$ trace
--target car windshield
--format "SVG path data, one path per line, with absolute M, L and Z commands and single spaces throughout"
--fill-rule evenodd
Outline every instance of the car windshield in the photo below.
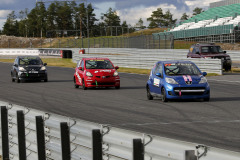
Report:
M 165 64 L 164 67 L 165 74 L 169 76 L 186 75 L 199 75 L 201 74 L 199 70 L 196 66 L 197 65 L 195 65 L 191 63 L 168 63 L 170 64 Z
M 109 60 L 86 60 L 86 69 L 114 69 L 114 68 L 112 64 Z
M 204 46 L 202 47 L 201 48 L 201 53 L 224 53 L 224 52 L 221 48 L 220 46 Z
M 20 58 L 19 61 L 19 65 L 42 65 L 43 63 L 41 60 L 41 59 L 34 57 L 23 57 L 25 58 Z

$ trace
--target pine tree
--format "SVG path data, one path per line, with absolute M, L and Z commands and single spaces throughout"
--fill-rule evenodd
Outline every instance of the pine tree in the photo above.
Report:
M 7 17 L 7 19 L 3 27 L 3 34 L 10 35 L 18 35 L 18 31 L 17 27 L 18 23 L 17 24 L 16 16 L 14 11 L 12 11 Z

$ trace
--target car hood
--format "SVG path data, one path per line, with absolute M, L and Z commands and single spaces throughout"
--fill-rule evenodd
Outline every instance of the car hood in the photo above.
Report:
M 94 76 L 112 76 L 116 70 L 114 69 L 89 69 L 85 71 L 91 72 L 90 73 Z
M 169 76 L 169 78 L 173 78 L 176 82 L 179 82 L 177 83 L 181 85 L 192 84 L 199 84 L 199 82 L 203 76 L 201 75 L 180 75 L 178 76 Z

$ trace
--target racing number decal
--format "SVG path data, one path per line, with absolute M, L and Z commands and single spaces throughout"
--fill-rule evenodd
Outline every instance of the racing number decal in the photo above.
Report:
M 160 80 L 156 78 L 154 78 L 154 86 L 155 86 L 159 87 L 160 85 Z
M 191 83 L 192 85 L 192 79 L 190 75 L 185 76 L 184 74 L 183 78 L 186 84 L 190 85 Z
M 81 82 L 81 78 L 77 71 L 76 70 L 76 75 L 79 81 L 80 84 Z

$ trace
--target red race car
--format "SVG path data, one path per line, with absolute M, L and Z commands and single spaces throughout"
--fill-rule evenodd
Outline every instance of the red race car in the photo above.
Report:
M 82 60 L 78 62 L 77 66 L 75 69 L 74 80 L 74 84 L 75 88 L 79 88 L 79 86 L 82 86 L 84 90 L 85 90 L 90 87 L 114 87 L 117 89 L 121 88 L 120 87 L 120 78 L 118 74 L 117 69 L 120 67 L 116 66 L 115 68 L 111 61 L 107 58 L 82 58 Z

